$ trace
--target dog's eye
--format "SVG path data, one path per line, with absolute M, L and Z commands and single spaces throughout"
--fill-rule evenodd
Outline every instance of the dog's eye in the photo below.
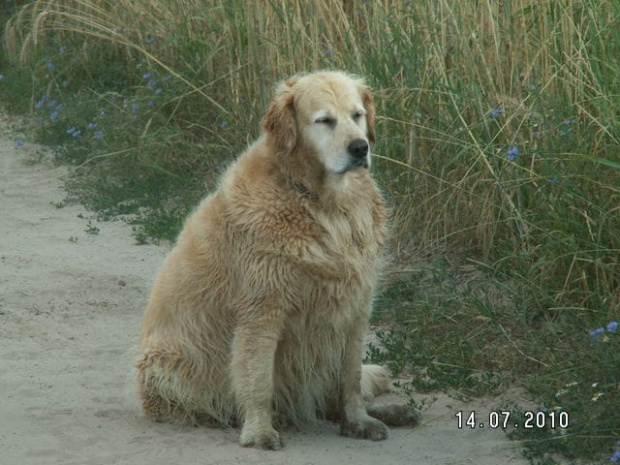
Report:
M 321 124 L 325 124 L 329 126 L 334 126 L 336 122 L 337 121 L 333 118 L 329 118 L 331 117 L 323 116 L 325 117 L 320 117 L 315 120 L 315 123 Z
M 353 115 L 353 119 L 356 121 L 360 119 L 363 115 L 363 113 L 361 112 L 355 112 Z

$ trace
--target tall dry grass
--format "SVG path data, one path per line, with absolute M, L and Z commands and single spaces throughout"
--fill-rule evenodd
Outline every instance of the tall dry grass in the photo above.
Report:
M 564 250 L 572 234 L 585 237 L 588 249 L 613 253 L 620 244 L 605 231 L 616 224 L 614 205 L 600 201 L 618 195 L 616 150 L 619 140 L 617 105 L 620 45 L 617 2 L 576 0 L 541 2 L 531 0 L 406 2 L 385 0 L 381 2 L 315 0 L 308 2 L 275 1 L 137 1 L 39 0 L 25 6 L 6 28 L 6 48 L 24 61 L 36 59 L 49 44 L 81 43 L 81 59 L 86 67 L 104 67 L 106 59 L 122 61 L 127 83 L 136 84 L 139 66 L 157 69 L 173 76 L 182 85 L 171 118 L 186 129 L 201 118 L 229 118 L 254 135 L 274 82 L 293 73 L 328 67 L 343 68 L 366 76 L 376 90 L 380 117 L 380 141 L 375 150 L 384 183 L 394 202 L 397 244 L 411 242 L 429 250 L 440 246 L 465 247 L 481 252 L 485 259 L 523 265 L 545 283 L 549 268 L 563 275 L 562 295 L 573 294 L 573 286 L 598 287 L 602 278 L 608 291 L 618 286 L 618 278 L 606 268 L 607 260 L 582 257 L 576 249 L 561 259 L 552 249 Z M 516 161 L 506 155 L 513 146 L 519 152 Z M 570 227 L 549 230 L 564 219 Z M 549 251 L 538 253 L 554 234 Z

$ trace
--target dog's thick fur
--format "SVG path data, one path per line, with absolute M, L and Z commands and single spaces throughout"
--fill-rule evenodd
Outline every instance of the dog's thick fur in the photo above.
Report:
M 141 340 L 141 357 L 137 365 L 140 398 L 145 412 L 156 420 L 194 419 L 203 413 L 224 424 L 242 421 L 241 444 L 273 449 L 281 448 L 279 435 L 272 425 L 274 412 L 296 424 L 318 416 L 341 419 L 343 435 L 376 439 L 387 437 L 386 424 L 368 415 L 363 398 L 387 389 L 389 380 L 383 367 L 362 365 L 362 338 L 368 322 L 375 285 L 380 274 L 382 250 L 386 240 L 386 214 L 383 201 L 369 173 L 370 153 L 365 153 L 364 145 L 374 141 L 374 105 L 368 88 L 360 80 L 340 72 L 321 72 L 292 78 L 280 85 L 263 121 L 264 135 L 232 164 L 222 178 L 219 189 L 204 200 L 190 218 L 157 277 L 144 318 Z

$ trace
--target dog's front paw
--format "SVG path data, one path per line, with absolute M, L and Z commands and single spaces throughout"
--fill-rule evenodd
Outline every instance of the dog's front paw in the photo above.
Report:
M 255 428 L 249 428 L 244 426 L 241 433 L 240 440 L 240 445 L 244 447 L 255 447 L 267 450 L 279 450 L 282 448 L 283 444 L 277 431 L 271 427 Z
M 368 416 L 355 421 L 344 421 L 341 426 L 341 434 L 351 437 L 367 439 L 370 439 L 374 441 L 383 440 L 387 438 L 388 434 L 388 428 L 384 423 L 374 418 Z

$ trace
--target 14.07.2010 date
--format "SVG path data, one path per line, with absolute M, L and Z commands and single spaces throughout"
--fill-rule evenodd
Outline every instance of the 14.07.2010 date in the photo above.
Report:
M 467 427 L 473 429 L 487 427 L 493 429 L 501 428 L 506 429 L 509 427 L 529 429 L 556 428 L 569 428 L 569 416 L 567 411 L 540 411 L 536 412 L 528 411 L 524 412 L 522 421 L 511 421 L 512 412 L 508 411 L 490 411 L 485 421 L 480 421 L 475 411 L 467 412 L 459 411 L 454 415 L 457 419 L 457 428 L 462 429 Z

